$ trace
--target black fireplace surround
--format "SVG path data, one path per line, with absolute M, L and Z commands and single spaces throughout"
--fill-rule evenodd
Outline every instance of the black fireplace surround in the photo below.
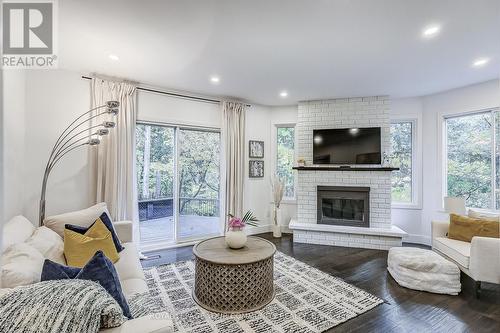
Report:
M 369 197 L 370 187 L 321 186 L 317 186 L 317 224 L 324 224 L 342 226 L 365 227 L 369 227 Z

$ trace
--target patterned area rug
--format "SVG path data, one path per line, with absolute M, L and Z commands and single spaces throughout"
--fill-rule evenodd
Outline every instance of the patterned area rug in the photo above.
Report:
M 194 261 L 181 262 L 150 268 L 144 270 L 151 296 L 156 308 L 162 308 L 172 315 L 175 327 L 175 332 L 190 332 L 195 333 L 222 332 L 226 333 L 253 332 L 259 333 L 276 332 L 304 333 L 313 332 L 322 332 L 359 315 L 381 304 L 383 300 L 345 282 L 339 278 L 335 278 L 289 256 L 276 252 L 274 277 L 276 296 L 272 302 L 262 309 L 251 313 L 239 315 L 221 315 L 204 310 L 193 301 L 191 294 L 194 283 Z

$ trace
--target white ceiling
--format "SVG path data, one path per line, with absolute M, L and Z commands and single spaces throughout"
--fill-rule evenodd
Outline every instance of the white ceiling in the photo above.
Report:
M 100 0 L 59 0 L 59 67 L 87 73 L 95 72 L 130 79 L 148 85 L 218 96 L 230 96 L 265 105 L 287 105 L 302 100 L 386 94 L 396 97 L 419 96 L 497 78 L 500 72 L 500 0 L 494 0 L 300 0 L 204 0 L 148 1 Z M 425 26 L 436 23 L 442 25 L 441 34 L 427 41 L 420 36 Z M 483 56 L 491 58 L 490 64 L 481 68 L 471 68 L 472 60 Z M 209 77 L 214 74 L 221 77 L 219 85 L 210 84 Z M 281 90 L 288 90 L 289 96 L 285 99 L 278 97 Z M 109 54 L 118 55 L 119 61 L 109 60 Z

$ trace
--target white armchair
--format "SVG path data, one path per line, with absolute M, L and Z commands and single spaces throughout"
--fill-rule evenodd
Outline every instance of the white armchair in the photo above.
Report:
M 450 239 L 446 236 L 449 226 L 449 222 L 445 221 L 432 221 L 432 249 L 436 252 L 448 259 L 456 263 L 461 270 L 475 281 L 475 293 L 480 287 L 480 282 L 486 282 L 500 284 L 500 239 L 496 238 L 480 237 L 473 237 L 471 243 Z

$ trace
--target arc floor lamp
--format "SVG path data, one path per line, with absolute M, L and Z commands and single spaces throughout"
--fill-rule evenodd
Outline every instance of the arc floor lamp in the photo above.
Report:
M 39 212 L 39 225 L 42 225 L 45 218 L 45 199 L 47 182 L 51 171 L 57 162 L 68 153 L 83 146 L 95 146 L 101 143 L 100 137 L 109 134 L 109 130 L 115 127 L 115 122 L 106 120 L 99 124 L 87 126 L 91 120 L 99 117 L 108 114 L 114 117 L 119 113 L 119 101 L 107 101 L 106 104 L 93 108 L 79 116 L 62 132 L 53 147 L 46 165 L 42 185 Z

